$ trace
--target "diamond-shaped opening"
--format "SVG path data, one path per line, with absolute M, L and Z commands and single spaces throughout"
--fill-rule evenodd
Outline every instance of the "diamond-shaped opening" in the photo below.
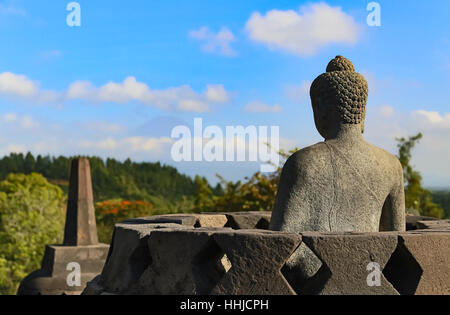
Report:
M 230 269 L 232 267 L 231 263 L 226 254 L 213 240 L 209 240 L 205 247 L 194 259 L 192 268 L 196 289 L 196 293 L 199 295 L 208 295 Z
M 315 295 L 320 293 L 331 276 L 331 271 L 314 253 L 305 243 L 302 243 L 290 257 L 281 270 L 282 274 L 295 292 L 299 295 Z
M 226 215 L 227 219 L 227 222 L 224 227 L 228 227 L 234 229 L 232 230 L 237 230 L 241 229 L 240 225 L 238 223 L 232 215 Z
M 383 271 L 385 277 L 401 295 L 413 295 L 416 291 L 422 275 L 423 270 L 405 246 L 402 241 L 399 241 L 396 249 L 390 258 Z
M 256 225 L 255 229 L 269 230 L 269 220 L 265 219 L 267 218 L 264 218 L 260 219 Z

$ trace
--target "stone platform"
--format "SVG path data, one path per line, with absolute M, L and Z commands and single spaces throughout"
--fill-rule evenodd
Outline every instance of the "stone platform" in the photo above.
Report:
M 80 295 L 87 282 L 98 275 L 103 266 L 110 246 L 103 244 L 87 246 L 46 246 L 41 269 L 34 272 L 27 276 L 22 282 L 17 295 Z M 78 263 L 80 270 L 80 285 L 69 286 L 67 279 L 73 271 L 67 269 L 70 263 Z
M 234 295 L 347 294 L 387 294 L 391 295 L 434 294 L 450 294 L 450 229 L 447 221 L 431 221 L 427 218 L 408 218 L 409 226 L 415 230 L 402 233 L 393 232 L 373 233 L 310 233 L 294 234 L 264 230 L 270 219 L 270 213 L 256 212 L 251 213 L 196 214 L 192 215 L 171 215 L 134 219 L 116 225 L 110 251 L 102 273 L 87 285 L 84 294 L 90 295 L 103 294 Z M 315 276 L 304 283 L 296 283 L 295 279 L 288 280 L 286 263 L 299 246 L 307 246 L 322 261 L 322 266 Z M 377 276 L 376 267 L 380 268 Z

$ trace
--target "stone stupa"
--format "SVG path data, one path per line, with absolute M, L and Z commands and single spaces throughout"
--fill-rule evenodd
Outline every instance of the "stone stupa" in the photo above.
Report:
M 77 158 L 72 161 L 70 179 L 64 239 L 63 245 L 47 245 L 43 259 L 41 269 L 33 272 L 22 281 L 18 291 L 18 295 L 76 295 L 81 293 L 88 282 L 101 272 L 109 250 L 109 246 L 98 242 L 92 186 L 89 162 L 87 158 Z

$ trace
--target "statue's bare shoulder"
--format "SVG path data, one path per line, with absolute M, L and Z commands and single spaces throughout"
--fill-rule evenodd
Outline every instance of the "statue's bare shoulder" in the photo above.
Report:
M 392 173 L 395 177 L 397 179 L 403 179 L 403 177 L 398 175 L 404 174 L 403 173 L 403 168 L 401 164 L 399 159 L 394 155 L 383 149 L 369 143 L 368 144 L 373 154 L 374 154 L 378 161 L 380 161 L 387 171 Z
M 328 146 L 323 142 L 321 142 L 316 144 L 302 149 L 294 153 L 286 162 L 284 167 L 285 175 L 295 175 L 303 180 L 301 181 L 306 181 L 315 179 L 323 173 L 326 169 L 330 167 L 330 152 Z

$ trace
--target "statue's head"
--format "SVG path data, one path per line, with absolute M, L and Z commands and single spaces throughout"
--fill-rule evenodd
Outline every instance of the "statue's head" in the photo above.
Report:
M 366 112 L 366 106 L 368 95 L 368 86 L 367 82 L 363 76 L 356 72 L 352 62 L 341 56 L 336 56 L 328 65 L 325 73 L 316 78 L 311 87 L 310 93 L 314 114 L 315 124 L 320 134 L 327 139 L 334 132 L 343 125 L 360 125 L 362 134 L 364 131 L 364 123 Z

